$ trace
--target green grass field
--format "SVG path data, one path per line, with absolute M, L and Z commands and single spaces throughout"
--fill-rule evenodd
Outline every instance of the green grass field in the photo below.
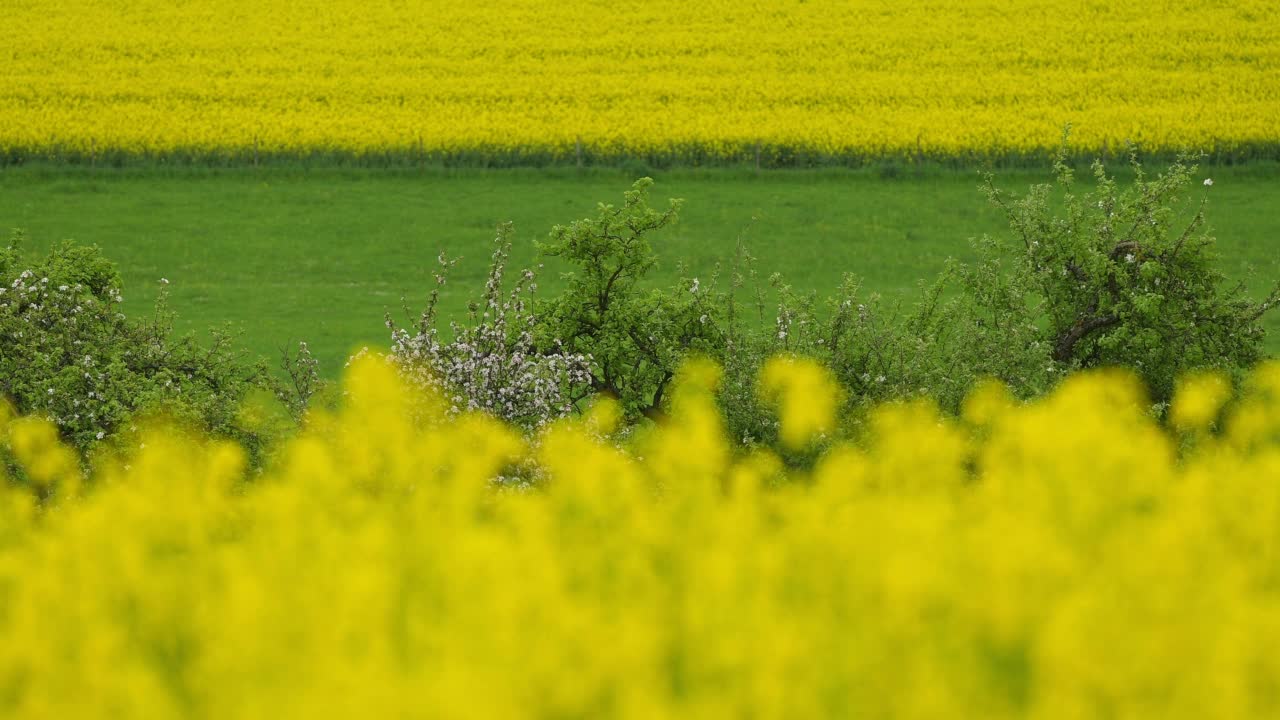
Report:
M 422 170 L 268 168 L 260 169 L 103 169 L 27 166 L 0 169 L 0 226 L 26 229 L 34 252 L 65 238 L 99 245 L 124 273 L 127 312 L 145 314 L 165 277 L 182 331 L 229 324 L 243 332 L 243 347 L 276 362 L 281 347 L 305 338 L 322 361 L 326 376 L 337 374 L 348 351 L 360 345 L 385 343 L 384 311 L 403 319 L 401 297 L 416 311 L 423 305 L 439 251 L 464 258 L 453 274 L 443 308 L 458 314 L 481 288 L 496 223 L 511 219 L 518 229 L 513 261 L 522 266 L 534 261 L 533 243 L 554 225 L 591 214 L 597 201 L 617 202 L 633 178 L 617 170 Z M 936 170 L 888 179 L 873 171 L 771 171 L 760 174 L 728 169 L 657 174 L 656 196 L 687 199 L 680 225 L 658 241 L 660 282 L 683 275 L 705 276 L 731 255 L 739 236 L 746 241 L 765 275 L 779 271 L 794 287 L 828 293 L 847 272 L 864 277 L 867 290 L 910 301 L 917 280 L 933 277 L 948 257 L 968 257 L 971 236 L 1004 231 L 1003 220 L 978 192 L 978 172 Z M 1244 279 L 1253 266 L 1251 288 L 1258 294 L 1280 274 L 1280 168 L 1270 163 L 1203 170 L 1211 178 L 1209 217 L 1228 276 Z M 1048 178 L 1048 171 L 1005 172 L 1001 184 L 1016 190 Z M 1280 351 L 1280 313 L 1268 317 L 1270 351 Z M 554 268 L 548 268 L 540 283 L 546 292 L 556 287 Z

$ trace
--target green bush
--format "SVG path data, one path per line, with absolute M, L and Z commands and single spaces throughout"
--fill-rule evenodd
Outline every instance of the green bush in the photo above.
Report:
M 257 456 L 280 425 L 268 416 L 274 412 L 287 416 L 274 397 L 279 388 L 261 363 L 249 363 L 234 347 L 230 334 L 215 331 L 207 345 L 190 336 L 173 338 L 173 314 L 166 309 L 163 290 L 151 320 L 130 320 L 120 310 L 122 281 L 114 266 L 94 247 L 63 243 L 45 256 L 27 264 L 20 253 L 22 235 L 16 232 L 0 257 L 0 397 L 8 398 L 20 413 L 47 417 L 56 425 L 62 437 L 84 453 L 133 425 L 141 414 L 154 412 L 212 433 L 240 441 Z
M 556 297 L 538 302 L 537 309 L 537 335 L 545 352 L 562 351 L 591 358 L 591 390 L 616 397 L 630 416 L 660 417 L 666 390 L 682 360 L 692 352 L 720 356 L 724 341 L 716 319 L 720 306 L 695 278 L 661 290 L 645 290 L 641 282 L 658 261 L 649 238 L 675 221 L 681 203 L 673 199 L 665 210 L 656 210 L 648 205 L 648 191 L 654 181 L 643 177 L 625 195 L 622 207 L 600 203 L 596 216 L 553 228 L 548 240 L 538 247 L 544 256 L 562 258 L 575 268 L 566 274 L 567 288 Z
M 980 243 L 984 261 L 969 273 L 976 281 L 975 300 L 985 306 L 992 295 L 1007 298 L 1012 319 L 1038 326 L 1052 361 L 1068 371 L 1099 366 L 1126 366 L 1139 374 L 1161 404 L 1171 398 L 1175 379 L 1189 369 L 1208 368 L 1232 371 L 1250 367 L 1263 357 L 1261 316 L 1280 301 L 1280 285 L 1260 302 L 1248 299 L 1242 284 L 1230 285 L 1215 267 L 1214 240 L 1205 230 L 1205 198 L 1189 220 L 1179 221 L 1179 213 L 1197 166 L 1180 157 L 1167 171 L 1151 179 L 1135 159 L 1133 185 L 1123 189 L 1098 161 L 1092 166 L 1097 187 L 1085 193 L 1075 193 L 1073 172 L 1060 157 L 1055 164 L 1057 197 L 1051 184 L 1037 185 L 1021 198 L 1005 198 L 988 175 L 985 194 L 1006 214 L 1013 236 Z M 1008 271 L 999 271 L 1007 258 Z

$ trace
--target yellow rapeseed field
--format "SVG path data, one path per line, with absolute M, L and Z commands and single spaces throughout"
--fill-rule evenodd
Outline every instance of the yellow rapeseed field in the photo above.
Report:
M 675 391 L 671 423 L 618 448 L 603 439 L 615 416 L 608 404 L 529 441 L 483 416 L 414 424 L 439 405 L 407 394 L 388 367 L 366 358 L 351 369 L 342 410 L 314 416 L 273 466 L 249 477 L 237 447 L 161 431 L 147 433 L 127 459 L 103 463 L 87 482 L 43 420 L 0 416 L 0 437 L 33 486 L 0 485 L 0 716 L 19 718 L 637 718 L 1138 718 L 1275 717 L 1280 698 L 1280 365 L 1263 366 L 1239 399 L 1217 377 L 1192 377 L 1180 388 L 1167 429 L 1152 421 L 1134 381 L 1119 372 L 1074 376 L 1042 401 L 1018 406 L 995 384 L 976 390 L 959 419 L 944 419 L 925 402 L 886 406 L 872 414 L 865 444 L 829 447 L 809 470 L 787 469 L 768 451 L 739 456 L 724 439 L 711 394 L 716 367 L 687 366 Z M 803 361 L 778 360 L 764 374 L 790 444 L 798 449 L 832 426 L 832 403 L 799 403 L 793 394 L 834 394 L 825 372 Z M 545 476 L 533 490 L 497 490 L 489 480 L 521 463 Z
M 296 155 L 324 153 L 466 158 L 502 162 L 532 159 L 639 155 L 689 161 L 752 158 L 758 145 L 765 163 L 875 156 L 1019 156 L 1054 147 L 1066 122 L 1075 125 L 1074 142 L 1081 151 L 1116 150 L 1128 139 L 1150 150 L 1197 149 L 1274 157 L 1280 144 L 1280 4 L 1271 0 L 1104 2 L 817 0 L 599 2 L 595 0 L 327 0 L 7 0 L 0 12 L 5 40 L 0 51 L 0 151 L 10 158 L 105 154 Z

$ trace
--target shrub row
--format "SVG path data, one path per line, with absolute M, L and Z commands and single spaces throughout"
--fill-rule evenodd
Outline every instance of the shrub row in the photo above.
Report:
M 499 227 L 487 282 L 470 317 L 453 319 L 445 339 L 434 301 L 407 327 L 388 317 L 390 356 L 416 384 L 442 392 L 454 413 L 480 409 L 530 431 L 581 409 L 597 395 L 615 397 L 629 425 L 665 417 L 670 384 L 681 364 L 694 355 L 710 358 L 725 368 L 718 396 L 730 434 L 745 445 L 777 446 L 777 422 L 762 408 L 757 380 L 765 359 L 782 353 L 814 358 L 849 392 L 840 401 L 840 433 L 857 434 L 866 408 L 890 400 L 929 396 L 953 414 L 976 381 L 994 377 L 1022 399 L 1040 396 L 1076 370 L 1108 366 L 1131 368 L 1150 390 L 1153 412 L 1163 414 L 1177 378 L 1192 370 L 1214 369 L 1236 378 L 1262 358 L 1261 316 L 1280 301 L 1280 286 L 1261 301 L 1250 300 L 1215 269 L 1202 206 L 1189 220 L 1178 215 L 1196 168 L 1186 157 L 1153 178 L 1135 160 L 1133 181 L 1122 186 L 1095 162 L 1093 183 L 1082 192 L 1063 155 L 1054 164 L 1056 179 L 1015 198 L 986 178 L 986 195 L 1007 217 L 1010 233 L 976 240 L 977 261 L 950 264 L 910 306 L 892 305 L 864 292 L 852 273 L 829 299 L 797 292 L 776 275 L 764 278 L 743 246 L 708 278 L 687 277 L 655 290 L 645 278 L 659 261 L 653 243 L 680 213 L 680 201 L 654 206 L 650 178 L 637 181 L 617 206 L 602 203 L 594 216 L 554 228 L 538 250 L 571 266 L 563 291 L 551 297 L 538 297 L 535 272 L 524 269 L 507 288 L 510 226 Z M 274 374 L 236 351 L 224 332 L 207 344 L 172 336 L 172 315 L 161 300 L 153 320 L 135 321 L 118 312 L 122 282 L 113 267 L 94 248 L 62 245 L 34 263 L 23 263 L 17 234 L 0 259 L 0 394 L 11 398 L 20 413 L 47 415 L 65 439 L 83 453 L 132 425 L 137 415 L 157 411 L 249 446 L 256 456 L 306 411 L 322 384 L 305 345 Z M 444 284 L 451 262 L 443 256 L 436 283 Z

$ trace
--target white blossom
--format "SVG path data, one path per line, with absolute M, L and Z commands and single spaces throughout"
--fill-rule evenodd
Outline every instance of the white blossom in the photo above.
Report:
M 494 252 L 483 305 L 489 309 L 477 316 L 475 326 L 452 325 L 453 341 L 442 343 L 429 309 L 414 333 L 399 327 L 388 317 L 387 324 L 392 331 L 390 358 L 410 383 L 421 388 L 444 393 L 451 401 L 450 414 L 482 409 L 531 430 L 573 411 L 573 389 L 589 386 L 591 357 L 566 351 L 559 340 L 552 341 L 556 350 L 536 347 L 532 333 L 535 317 L 527 311 L 523 296 L 534 291 L 533 272 L 526 269 L 503 301 L 502 279 L 505 268 L 507 246 L 500 244 Z

